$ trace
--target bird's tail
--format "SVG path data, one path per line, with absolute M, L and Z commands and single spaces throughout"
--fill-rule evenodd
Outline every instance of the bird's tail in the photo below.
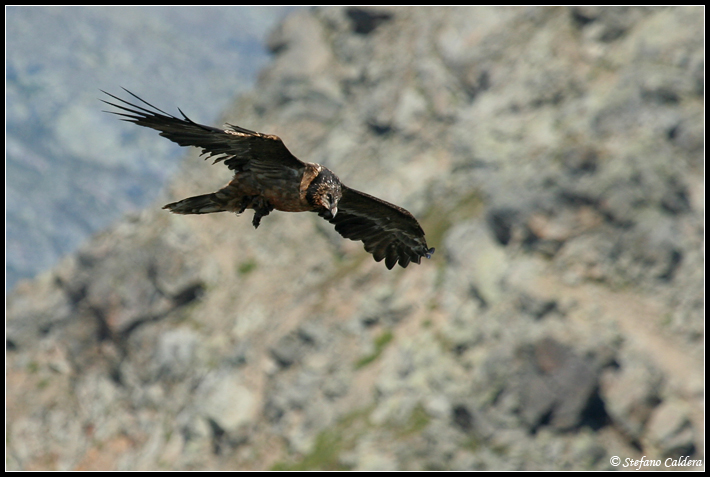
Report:
M 172 203 L 165 205 L 162 209 L 167 209 L 176 214 L 204 214 L 225 211 L 227 210 L 222 202 L 217 198 L 215 193 L 207 194 L 188 198 Z

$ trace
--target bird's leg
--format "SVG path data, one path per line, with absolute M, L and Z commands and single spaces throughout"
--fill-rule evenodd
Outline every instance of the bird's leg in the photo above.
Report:
M 239 211 L 237 213 L 238 215 L 244 212 L 252 203 L 255 198 L 254 196 L 244 196 L 240 205 Z
M 269 202 L 264 200 L 260 198 L 262 200 L 255 200 L 253 204 L 255 213 L 253 220 L 253 224 L 256 230 L 260 224 L 261 218 L 267 216 L 274 208 Z

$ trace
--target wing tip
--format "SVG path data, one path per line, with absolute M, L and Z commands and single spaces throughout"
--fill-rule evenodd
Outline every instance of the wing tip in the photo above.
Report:
M 372 254 L 375 261 L 378 262 L 385 260 L 385 264 L 388 270 L 392 270 L 397 263 L 403 268 L 405 268 L 411 263 L 415 263 L 420 264 L 422 256 L 430 260 L 435 251 L 434 247 L 431 248 L 424 248 L 424 253 L 420 252 L 416 252 L 415 255 L 407 257 L 407 255 L 400 253 L 392 253 L 392 251 L 386 251 L 366 250 Z

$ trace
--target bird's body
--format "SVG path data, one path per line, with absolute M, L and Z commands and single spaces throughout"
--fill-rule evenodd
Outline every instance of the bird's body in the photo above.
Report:
M 232 180 L 223 188 L 213 193 L 192 197 L 168 204 L 164 208 L 179 214 L 201 214 L 227 211 L 239 214 L 250 208 L 255 211 L 253 225 L 258 228 L 261 218 L 275 210 L 290 212 L 315 212 L 335 225 L 336 230 L 346 238 L 363 241 L 368 252 L 372 253 L 376 261 L 384 260 L 390 270 L 397 262 L 404 268 L 411 262 L 419 263 L 422 257 L 430 258 L 435 249 L 428 248 L 420 225 L 409 212 L 399 207 L 343 185 L 334 173 L 322 165 L 301 161 L 292 155 L 277 136 L 260 133 L 232 125 L 222 129 L 196 124 L 183 114 L 183 119 L 167 114 L 129 92 L 127 92 L 157 112 L 130 103 L 110 94 L 105 93 L 130 107 L 103 101 L 128 113 L 115 113 L 139 125 L 159 130 L 161 135 L 183 146 L 196 146 L 203 149 L 203 155 L 216 156 L 214 162 L 224 162 L 234 173 Z

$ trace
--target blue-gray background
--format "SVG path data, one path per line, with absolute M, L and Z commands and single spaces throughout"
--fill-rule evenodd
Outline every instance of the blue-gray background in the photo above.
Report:
M 178 164 L 182 149 L 166 141 L 147 140 L 137 129 L 121 127 L 115 116 L 102 113 L 101 89 L 118 94 L 124 86 L 165 110 L 175 112 L 178 106 L 196 120 L 212 124 L 236 95 L 252 87 L 258 72 L 269 58 L 263 42 L 270 29 L 290 10 L 282 7 L 6 7 L 6 290 L 22 278 L 31 277 L 54 264 L 60 257 L 75 249 L 88 235 L 104 227 L 127 211 L 139 210 L 154 199 Z

